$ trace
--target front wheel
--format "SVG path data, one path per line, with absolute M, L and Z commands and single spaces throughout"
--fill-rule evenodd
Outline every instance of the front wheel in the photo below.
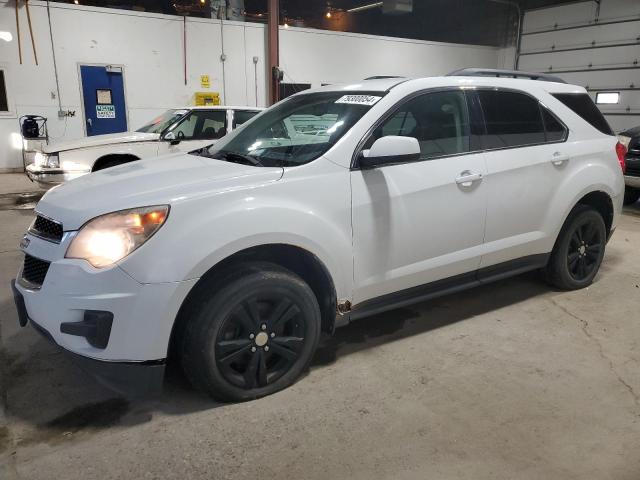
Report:
M 550 284 L 565 290 L 571 290 L 583 288 L 591 284 L 598 271 L 604 256 L 607 237 L 605 223 L 600 213 L 591 207 L 584 205 L 578 205 L 571 213 L 562 228 L 555 245 L 546 269 L 546 277 Z
M 244 401 L 268 395 L 291 385 L 307 367 L 316 349 L 320 334 L 320 310 L 314 293 L 302 279 L 293 273 L 272 264 L 258 263 L 231 271 L 224 282 L 210 282 L 210 289 L 205 285 L 191 302 L 190 313 L 182 343 L 182 363 L 186 374 L 197 388 L 222 401 Z

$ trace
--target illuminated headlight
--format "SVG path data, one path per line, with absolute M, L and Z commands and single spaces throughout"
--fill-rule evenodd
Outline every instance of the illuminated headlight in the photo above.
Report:
M 46 168 L 59 168 L 60 164 L 59 160 L 59 156 L 57 153 L 51 154 L 45 154 L 40 152 L 36 152 L 34 159 L 34 163 L 37 167 Z
M 168 215 L 169 205 L 161 205 L 120 211 L 96 217 L 85 224 L 72 241 L 65 254 L 66 258 L 84 259 L 97 268 L 101 268 L 111 265 L 125 257 L 142 245 L 163 225 Z

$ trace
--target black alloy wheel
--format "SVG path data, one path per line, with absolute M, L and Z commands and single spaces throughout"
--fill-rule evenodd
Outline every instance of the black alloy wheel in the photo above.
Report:
M 319 342 L 321 318 L 318 302 L 311 288 L 297 274 L 271 263 L 257 262 L 239 266 L 205 280 L 191 298 L 182 315 L 186 322 L 180 341 L 183 370 L 194 385 L 217 399 L 225 401 L 242 401 L 262 397 L 283 389 L 292 384 L 308 366 Z
M 225 320 L 216 340 L 216 362 L 224 378 L 230 383 L 244 389 L 253 389 L 257 387 L 264 387 L 275 382 L 291 369 L 298 359 L 305 340 L 305 317 L 298 306 L 289 297 L 265 294 L 261 296 L 255 295 L 248 298 L 237 306 Z
M 566 290 L 573 290 L 583 288 L 591 284 L 598 271 L 604 256 L 607 239 L 607 230 L 602 214 L 590 206 L 579 204 L 572 210 L 560 231 L 545 270 L 547 281 L 556 287 Z
M 578 281 L 583 281 L 590 276 L 599 265 L 599 261 L 604 248 L 605 240 L 602 236 L 602 231 L 595 222 L 586 219 L 575 227 L 570 240 L 567 255 L 567 266 L 570 273 L 573 278 Z

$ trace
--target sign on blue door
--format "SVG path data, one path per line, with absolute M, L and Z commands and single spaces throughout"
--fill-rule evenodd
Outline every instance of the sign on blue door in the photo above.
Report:
M 88 136 L 122 132 L 127 131 L 126 109 L 122 68 L 115 67 L 92 66 L 80 65 L 86 127 L 86 131 Z

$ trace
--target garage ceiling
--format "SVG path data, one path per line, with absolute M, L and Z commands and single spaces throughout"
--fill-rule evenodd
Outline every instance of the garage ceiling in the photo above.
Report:
M 502 46 L 513 43 L 517 27 L 517 8 L 507 0 L 413 0 L 413 13 L 404 15 L 384 15 L 381 8 L 377 8 L 349 14 L 344 12 L 352 8 L 373 3 L 375 0 L 334 0 L 320 1 L 298 0 L 280 0 L 281 15 L 294 25 L 388 36 L 447 42 Z M 573 2 L 570 0 L 514 0 L 523 9 L 530 9 Z M 247 12 L 266 12 L 267 0 L 244 0 Z M 332 11 L 331 19 L 325 16 L 328 10 Z

